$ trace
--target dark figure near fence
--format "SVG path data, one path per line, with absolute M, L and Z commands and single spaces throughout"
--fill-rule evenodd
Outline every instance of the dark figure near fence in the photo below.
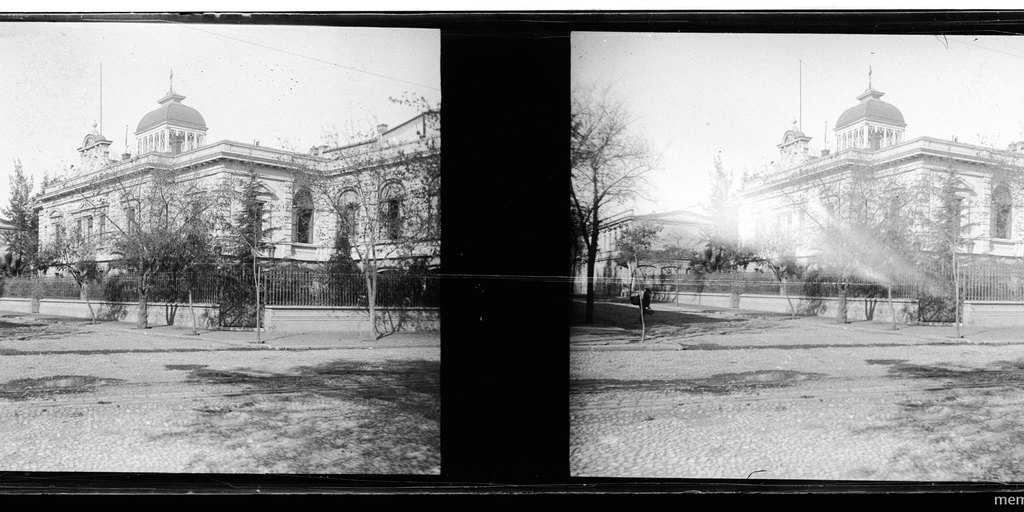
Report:
M 642 300 L 642 308 L 644 312 L 651 311 L 650 304 L 652 296 L 652 292 L 649 288 L 645 288 L 642 294 L 636 294 L 631 296 L 630 299 L 631 304 L 636 305 L 640 305 Z

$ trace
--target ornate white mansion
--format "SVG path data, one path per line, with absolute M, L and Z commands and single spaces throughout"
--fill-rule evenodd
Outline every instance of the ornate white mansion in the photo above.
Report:
M 800 257 L 812 256 L 816 250 L 813 239 L 816 224 L 831 217 L 830 205 L 822 198 L 822 186 L 857 173 L 868 173 L 873 179 L 904 183 L 927 182 L 938 184 L 952 172 L 967 186 L 958 193 L 965 208 L 963 223 L 970 229 L 964 235 L 970 242 L 960 251 L 993 257 L 1024 257 L 1024 222 L 1020 222 L 1019 186 L 1024 154 L 1019 143 L 1002 150 L 931 137 L 920 137 L 907 140 L 905 136 L 906 121 L 897 107 L 882 100 L 883 93 L 873 88 L 869 83 L 868 88 L 857 97 L 858 103 L 841 114 L 835 122 L 833 152 L 826 149 L 815 155 L 809 149 L 809 137 L 794 127 L 785 133 L 779 146 L 780 160 L 777 167 L 746 182 L 739 226 L 741 239 L 752 240 L 771 232 L 790 234 L 795 242 L 794 255 Z M 916 198 L 934 209 L 936 197 Z
M 323 262 L 331 256 L 341 224 L 338 213 L 323 190 L 310 189 L 297 179 L 301 170 L 315 169 L 330 180 L 330 194 L 351 198 L 353 216 L 388 215 L 388 224 L 380 243 L 388 243 L 416 232 L 420 245 L 402 253 L 404 258 L 422 256 L 429 267 L 438 267 L 439 175 L 436 168 L 427 176 L 375 180 L 383 184 L 376 204 L 360 209 L 360 202 L 352 195 L 371 173 L 380 179 L 393 171 L 386 163 L 367 167 L 353 167 L 352 154 L 407 155 L 440 147 L 439 112 L 425 112 L 392 128 L 381 124 L 375 137 L 342 147 L 316 146 L 306 154 L 227 140 L 208 142 L 206 120 L 198 111 L 182 102 L 186 98 L 171 88 L 158 102 L 159 107 L 141 117 L 135 132 L 134 154 L 110 155 L 111 141 L 95 130 L 84 136 L 80 149 L 80 162 L 46 184 L 38 199 L 41 247 L 66 233 L 76 233 L 98 242 L 97 261 L 108 262 L 115 259 L 111 243 L 120 228 L 132 225 L 134 213 L 124 198 L 127 183 L 142 183 L 156 171 L 169 171 L 177 180 L 198 183 L 206 190 L 237 188 L 253 172 L 257 175 L 270 248 L 262 257 L 300 262 Z M 411 225 L 410 208 L 427 208 L 430 226 Z M 229 220 L 240 207 L 240 194 L 235 193 L 220 213 Z M 411 196 L 430 198 L 425 203 L 406 200 Z

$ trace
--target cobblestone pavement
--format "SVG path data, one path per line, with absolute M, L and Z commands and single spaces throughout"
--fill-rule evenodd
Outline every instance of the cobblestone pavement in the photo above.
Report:
M 207 473 L 410 473 L 437 474 L 440 470 L 439 399 L 439 345 L 421 336 L 398 341 L 337 343 L 322 336 L 273 334 L 265 345 L 253 344 L 254 333 L 206 332 L 193 337 L 184 329 L 154 329 L 141 333 L 121 324 L 88 325 L 82 322 L 56 322 L 15 315 L 0 316 L 0 471 Z
M 964 338 L 952 337 L 955 327 L 905 327 L 892 332 L 887 325 L 868 323 L 837 325 L 828 320 L 713 310 L 700 311 L 658 305 L 648 324 L 654 332 L 678 330 L 641 344 L 631 327 L 574 328 L 571 341 L 570 466 L 572 476 L 699 478 L 703 479 L 785 479 L 1021 482 L 1024 472 L 1018 462 L 1024 453 L 1024 408 L 1024 341 L 1014 329 L 963 329 Z M 672 320 L 672 314 L 695 315 L 691 322 Z

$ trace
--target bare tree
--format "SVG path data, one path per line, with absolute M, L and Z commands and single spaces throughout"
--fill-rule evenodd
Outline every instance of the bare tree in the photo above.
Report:
M 570 206 L 576 233 L 582 236 L 586 251 L 587 284 L 585 322 L 592 323 L 595 293 L 594 278 L 602 218 L 609 208 L 643 196 L 646 174 L 655 168 L 655 162 L 645 141 L 630 133 L 630 117 L 622 101 L 611 97 L 607 91 L 599 92 L 591 90 L 574 90 L 572 98 L 570 156 L 572 178 Z
M 296 184 L 296 190 L 310 190 L 311 210 L 327 213 L 333 218 L 336 227 L 335 246 L 343 248 L 347 245 L 354 254 L 365 287 L 367 306 L 374 337 L 378 339 L 392 332 L 377 306 L 381 271 L 398 270 L 416 261 L 428 261 L 438 254 L 440 215 L 440 107 L 425 108 L 421 124 L 416 130 L 416 137 L 411 140 L 388 141 L 381 133 L 366 137 L 364 141 L 328 151 L 325 155 L 328 159 L 316 165 L 302 165 Z M 346 243 L 338 244 L 337 237 L 343 237 Z M 296 229 L 306 229 L 300 224 Z
M 616 262 L 621 265 L 629 267 L 630 273 L 629 295 L 632 299 L 633 285 L 636 273 L 640 266 L 641 261 L 651 257 L 653 253 L 652 248 L 656 242 L 662 227 L 649 223 L 644 222 L 629 226 L 623 230 L 616 242 L 617 255 Z M 641 342 L 645 341 L 646 332 L 645 309 L 649 304 L 649 291 L 645 289 L 640 291 L 637 303 L 639 305 L 641 324 Z
M 54 268 L 58 273 L 67 273 L 74 279 L 80 290 L 80 298 L 85 301 L 90 312 L 92 324 L 97 323 L 97 315 L 89 297 L 88 286 L 99 277 L 99 267 L 96 260 L 97 246 L 95 238 L 76 232 L 71 236 L 60 237 L 51 244 L 44 247 L 40 252 L 38 258 L 38 265 L 40 269 Z
M 642 261 L 653 255 L 653 246 L 657 242 L 661 227 L 653 224 L 644 222 L 635 224 L 627 227 L 621 232 L 619 237 L 616 241 L 616 248 L 617 252 L 616 263 L 629 269 L 630 275 L 629 293 L 632 294 L 636 273 Z
M 158 273 L 178 269 L 196 259 L 194 252 L 196 243 L 208 243 L 212 235 L 208 227 L 214 225 L 219 214 L 212 192 L 202 187 L 196 181 L 179 179 L 169 171 L 155 170 L 146 175 L 116 181 L 114 195 L 122 206 L 123 216 L 110 218 L 108 222 L 113 232 L 112 253 L 120 257 L 114 264 L 132 272 L 136 280 L 135 285 L 138 301 L 137 329 L 148 329 L 148 303 L 153 284 L 153 279 Z
M 901 277 L 911 277 L 916 271 L 912 262 L 918 253 L 918 236 L 920 215 L 918 211 L 919 187 L 918 183 L 906 183 L 893 176 L 883 176 L 866 168 L 835 177 L 827 182 L 821 180 L 814 189 L 825 208 L 824 212 L 803 211 L 817 228 L 817 252 L 814 257 L 815 263 L 838 272 L 837 322 L 845 324 L 848 320 L 847 301 L 853 279 L 857 277 L 879 283 L 886 287 L 889 304 L 895 327 L 895 310 L 892 300 L 892 286 Z
M 792 279 L 800 276 L 803 270 L 795 255 L 798 242 L 793 233 L 776 226 L 767 233 L 761 234 L 750 244 L 753 248 L 754 253 L 753 262 L 767 270 L 771 271 L 779 285 L 779 294 L 785 296 L 790 309 L 791 317 L 795 317 L 797 313 L 796 309 L 789 295 L 788 282 Z

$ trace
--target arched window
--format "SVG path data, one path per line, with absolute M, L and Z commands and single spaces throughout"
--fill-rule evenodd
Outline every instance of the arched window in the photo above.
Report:
M 1012 235 L 1012 198 L 1008 187 L 1004 185 L 999 185 L 992 191 L 992 205 L 991 209 L 992 223 L 992 238 L 1009 239 Z
M 51 216 L 51 220 L 53 231 L 53 238 L 56 245 L 59 246 L 63 243 L 64 237 L 64 228 L 63 217 L 59 215 Z
M 304 189 L 295 194 L 293 201 L 293 242 L 308 244 L 312 243 L 313 221 L 313 216 L 314 208 L 312 196 L 309 191 Z
M 394 183 L 386 186 L 381 192 L 378 212 L 382 235 L 389 239 L 399 239 L 402 235 L 402 222 L 403 190 L 400 184 Z
M 358 226 L 358 218 L 359 204 L 358 197 L 355 191 L 349 190 L 341 194 L 339 201 L 340 206 L 338 231 L 340 235 L 351 241 L 354 234 L 356 234 Z

